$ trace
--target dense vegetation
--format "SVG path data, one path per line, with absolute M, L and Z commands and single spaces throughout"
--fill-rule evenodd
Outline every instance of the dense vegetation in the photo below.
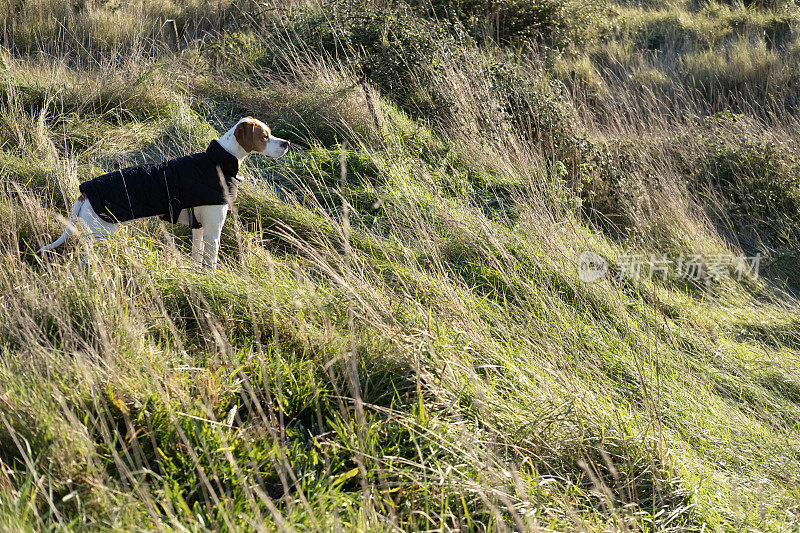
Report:
M 184 1 L 10 0 L 0 7 L 0 517 L 1 529 L 350 530 L 786 530 L 800 528 L 800 342 L 798 310 L 800 230 L 800 10 L 791 0 L 714 1 L 466 0 Z M 138 221 L 91 250 L 75 240 L 62 254 L 38 257 L 33 251 L 59 234 L 80 182 L 110 168 L 196 152 L 246 114 L 260 118 L 294 145 L 282 160 L 247 159 L 238 203 L 224 229 L 219 271 L 208 273 L 189 262 L 190 230 L 155 220 Z M 671 275 L 628 277 L 620 264 L 635 253 L 648 258 L 763 256 L 757 276 L 718 276 L 702 261 L 699 280 Z M 579 281 L 578 258 L 587 249 L 608 259 L 612 271 L 594 283 Z M 93 259 L 84 271 L 75 258 L 84 251 Z

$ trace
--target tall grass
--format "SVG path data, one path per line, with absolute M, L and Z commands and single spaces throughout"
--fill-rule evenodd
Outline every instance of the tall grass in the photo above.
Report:
M 701 119 L 703 97 L 692 86 L 634 87 L 614 64 L 581 59 L 583 72 L 607 93 L 554 79 L 570 71 L 571 55 L 554 62 L 546 48 L 524 54 L 428 30 L 430 22 L 390 5 L 365 6 L 361 15 L 341 3 L 333 15 L 316 3 L 264 6 L 228 4 L 66 4 L 22 4 L 5 22 L 0 129 L 0 516 L 7 529 L 374 530 L 784 530 L 797 526 L 800 471 L 796 430 L 799 403 L 797 300 L 783 276 L 796 273 L 796 236 L 783 234 L 794 218 L 754 226 L 758 242 L 746 241 L 743 227 L 797 200 L 790 177 L 797 174 L 786 134 L 797 121 L 788 106 L 767 108 L 758 92 L 736 95 L 758 113 Z M 296 147 L 280 161 L 248 160 L 238 203 L 224 229 L 219 272 L 203 272 L 188 261 L 189 231 L 154 220 L 134 222 L 103 244 L 71 243 L 63 254 L 39 258 L 32 252 L 61 230 L 79 181 L 119 165 L 195 152 L 245 113 L 265 119 Z M 782 255 L 757 280 L 685 283 L 675 279 L 578 281 L 577 256 L 588 248 L 613 259 L 629 253 L 741 253 L 759 250 Z M 167 17 L 178 21 L 180 48 L 156 32 Z M 707 66 L 712 78 L 736 64 L 731 56 Z M 90 254 L 89 268 L 81 271 L 77 255 Z M 756 142 L 764 132 L 784 146 Z M 762 54 L 743 45 L 736 58 Z M 308 21 L 327 24 L 309 33 Z

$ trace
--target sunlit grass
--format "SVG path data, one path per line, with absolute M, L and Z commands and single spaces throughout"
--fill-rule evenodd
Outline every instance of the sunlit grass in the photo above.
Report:
M 152 4 L 75 7 L 53 2 L 27 5 L 10 30 L 12 50 L 3 50 L 0 110 L 0 521 L 6 529 L 347 530 L 785 530 L 798 526 L 800 388 L 793 220 L 757 221 L 778 200 L 792 206 L 797 169 L 789 154 L 795 143 L 766 145 L 797 125 L 787 106 L 772 106 L 764 122 L 758 92 L 738 94 L 744 114 L 698 119 L 704 101 L 691 84 L 725 83 L 734 90 L 753 80 L 767 93 L 780 84 L 762 75 L 786 76 L 784 51 L 726 33 L 743 9 L 709 4 L 696 16 L 687 5 L 617 8 L 628 25 L 669 29 L 661 56 L 642 52 L 624 27 L 612 40 L 552 57 L 547 50 L 516 55 L 488 46 L 457 49 L 442 39 L 432 59 L 403 66 L 409 88 L 434 83 L 412 109 L 362 77 L 356 41 L 341 56 L 320 52 L 314 39 L 293 34 L 292 20 L 254 6 L 240 6 L 238 26 L 228 4 Z M 91 250 L 76 241 L 42 259 L 32 252 L 59 234 L 80 182 L 108 168 L 194 152 L 247 113 L 264 119 L 295 145 L 280 161 L 248 159 L 241 173 L 247 178 L 223 233 L 218 272 L 205 272 L 190 262 L 190 231 L 154 220 L 136 221 Z M 708 283 L 604 278 L 590 285 L 578 279 L 577 256 L 588 248 L 614 262 L 627 254 L 749 254 L 757 248 L 768 253 L 761 279 Z M 185 36 L 179 52 L 155 29 L 167 17 L 178 19 Z M 676 46 L 684 36 L 727 49 L 727 53 Z M 265 42 L 281 43 L 277 61 L 264 67 Z M 754 8 L 749 24 L 762 27 L 773 15 Z M 73 34 L 57 29 L 56 16 L 73 17 Z M 700 167 L 717 173 L 705 183 L 693 172 Z M 774 187 L 764 199 L 752 182 Z M 289 6 L 319 15 L 320 5 Z M 84 64 L 83 46 L 92 51 L 96 61 Z

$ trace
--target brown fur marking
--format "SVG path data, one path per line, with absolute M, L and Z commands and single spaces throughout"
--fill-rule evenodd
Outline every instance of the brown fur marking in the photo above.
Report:
M 236 128 L 234 132 L 234 136 L 242 148 L 249 153 L 254 151 L 259 152 L 265 149 L 270 133 L 251 117 L 245 117 Z

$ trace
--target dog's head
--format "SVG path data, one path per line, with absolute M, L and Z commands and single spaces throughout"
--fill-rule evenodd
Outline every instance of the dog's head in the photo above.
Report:
M 234 132 L 234 136 L 241 147 L 248 153 L 252 153 L 256 152 L 274 158 L 278 158 L 284 155 L 288 150 L 290 142 L 273 136 L 268 126 L 262 122 L 252 117 L 244 117 L 236 126 Z

